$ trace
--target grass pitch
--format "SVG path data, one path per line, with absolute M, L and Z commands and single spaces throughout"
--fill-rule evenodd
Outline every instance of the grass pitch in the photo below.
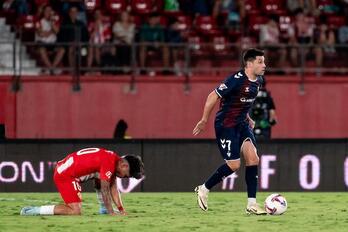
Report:
M 167 231 L 249 231 L 288 231 L 314 231 L 318 232 L 329 231 L 348 231 L 348 193 L 282 193 L 288 201 L 288 211 L 282 216 L 247 216 L 244 212 L 246 198 L 245 193 L 220 193 L 212 192 L 209 197 L 209 212 L 204 212 L 199 209 L 196 203 L 196 195 L 192 193 L 139 193 L 123 194 L 123 200 L 129 216 L 117 216 L 97 215 L 98 207 L 94 193 L 83 193 L 83 216 L 19 216 L 20 207 L 31 205 L 41 205 L 62 202 L 58 193 L 0 193 L 0 232 L 33 231 L 37 232 L 60 231 L 64 232 L 73 231 L 77 232 L 116 231 Z M 258 193 L 259 202 L 264 199 L 270 193 Z

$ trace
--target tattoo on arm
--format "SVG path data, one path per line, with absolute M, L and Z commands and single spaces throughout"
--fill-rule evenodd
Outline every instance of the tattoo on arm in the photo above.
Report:
M 111 213 L 112 215 L 113 211 L 111 200 L 110 183 L 108 181 L 102 180 L 101 181 L 101 192 L 104 203 L 107 210 L 110 215 Z

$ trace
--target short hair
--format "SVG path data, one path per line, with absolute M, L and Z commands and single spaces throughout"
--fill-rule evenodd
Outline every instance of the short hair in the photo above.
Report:
M 130 178 L 131 177 L 135 177 L 133 178 L 140 179 L 144 174 L 144 165 L 140 157 L 139 156 L 131 155 L 127 155 L 123 158 L 126 159 L 129 165 Z
M 246 66 L 248 60 L 249 61 L 254 61 L 256 58 L 256 56 L 264 56 L 264 51 L 263 51 L 259 49 L 254 48 L 250 48 L 244 52 L 243 57 L 243 65 Z

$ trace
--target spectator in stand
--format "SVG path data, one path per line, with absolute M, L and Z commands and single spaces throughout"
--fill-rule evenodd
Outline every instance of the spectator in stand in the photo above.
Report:
M 180 0 L 179 4 L 181 9 L 184 13 L 193 17 L 200 15 L 206 16 L 211 15 L 211 10 L 213 7 L 213 0 Z
M 116 45 L 116 49 L 113 49 L 113 55 L 117 54 L 116 55 L 117 66 L 130 66 L 131 62 L 131 45 L 134 40 L 135 32 L 135 24 L 131 21 L 131 17 L 127 11 L 125 11 L 120 14 L 119 20 L 114 23 L 112 31 L 113 31 L 113 40 Z
M 305 14 L 309 14 L 313 16 L 319 14 L 319 11 L 317 7 L 316 0 L 287 0 L 287 9 L 288 9 L 290 13 L 294 14 L 296 13 L 298 9 L 303 9 L 303 11 Z
M 213 17 L 215 18 L 219 25 L 221 25 L 231 27 L 235 29 L 239 29 L 243 20 L 245 16 L 245 14 L 244 1 L 240 0 L 216 0 L 214 5 L 213 12 Z M 223 18 L 223 13 L 227 14 L 227 18 Z
M 28 0 L 4 0 L 2 4 L 2 8 L 5 10 L 12 10 L 16 11 L 17 15 L 25 15 L 29 14 Z
M 74 7 L 77 9 L 77 14 L 76 18 L 80 21 L 87 25 L 87 17 L 86 8 L 84 0 L 60 0 L 61 2 L 61 7 L 62 13 L 64 17 L 69 17 L 70 12 L 69 14 L 71 8 Z
M 64 50 L 58 49 L 55 57 L 53 63 L 51 61 L 48 54 L 48 51 L 52 52 L 55 48 L 55 43 L 57 39 L 57 35 L 59 31 L 59 25 L 56 19 L 52 10 L 51 6 L 47 5 L 43 9 L 43 11 L 39 21 L 36 23 L 36 27 L 35 40 L 40 45 L 38 50 L 41 58 L 47 69 L 45 72 L 46 74 L 51 73 L 55 70 L 52 70 L 59 64 L 62 59 L 64 55 Z
M 321 15 L 319 19 L 320 19 L 320 23 L 316 29 L 314 35 L 314 42 L 321 47 L 317 48 L 322 50 L 323 56 L 325 55 L 332 56 L 336 54 L 335 46 L 336 42 L 336 33 L 334 29 L 333 28 L 329 28 L 327 23 L 327 19 L 326 15 Z
M 176 74 L 176 75 L 181 76 L 182 74 L 182 69 L 184 65 L 179 60 L 179 51 L 185 49 L 182 45 L 185 40 L 186 39 L 189 32 L 185 30 L 180 29 L 180 25 L 178 19 L 175 17 L 171 17 L 170 19 L 169 17 L 169 21 L 167 29 L 167 37 L 166 41 L 170 44 L 170 51 L 172 55 L 174 67 Z
M 148 17 L 148 22 L 143 25 L 140 30 L 140 42 L 147 43 L 151 43 L 149 44 L 144 44 L 140 46 L 140 62 L 141 68 L 147 67 L 145 65 L 145 64 L 147 52 L 148 49 L 156 51 L 160 50 L 162 55 L 164 68 L 168 69 L 169 65 L 169 50 L 166 44 L 164 44 L 165 40 L 165 32 L 164 28 L 160 23 L 160 17 L 157 13 L 153 13 Z M 169 72 L 165 69 L 164 73 L 165 73 Z
M 94 21 L 89 24 L 90 45 L 88 49 L 87 65 L 89 69 L 90 67 L 91 69 L 94 59 L 96 64 L 99 67 L 101 64 L 101 50 L 104 50 L 103 45 L 108 41 L 111 39 L 111 29 L 109 23 L 105 23 L 103 20 L 103 16 L 100 9 L 97 9 L 94 13 Z
M 295 11 L 294 34 L 296 39 L 294 42 L 298 45 L 309 45 L 314 43 L 314 31 L 315 25 L 313 21 L 313 18 L 310 17 L 304 13 L 303 9 L 300 8 Z M 315 46 L 312 50 L 314 51 L 315 61 L 317 67 L 321 67 L 323 62 L 323 52 L 321 47 L 319 46 Z M 296 60 L 300 60 L 302 59 L 298 59 L 298 52 L 300 51 L 303 56 L 307 57 L 307 55 L 311 50 L 310 48 L 306 47 L 300 47 L 298 51 L 292 53 L 292 55 Z
M 275 66 L 279 68 L 284 67 L 286 56 L 286 50 L 285 48 L 281 46 L 280 39 L 280 35 L 278 19 L 277 15 L 272 15 L 271 17 L 270 15 L 268 22 L 265 24 L 260 26 L 260 32 L 259 37 L 260 45 L 265 47 L 266 52 L 267 52 L 266 56 L 269 57 L 272 64 L 275 59 L 277 64 L 278 65 Z
M 65 43 L 60 49 L 68 49 L 68 59 L 70 68 L 76 67 L 77 56 L 77 52 L 80 52 L 79 47 L 80 43 L 84 43 L 88 42 L 89 38 L 88 30 L 84 23 L 77 19 L 78 9 L 75 7 L 71 7 L 69 11 L 69 17 L 65 18 L 61 26 L 60 32 L 58 35 L 58 42 Z

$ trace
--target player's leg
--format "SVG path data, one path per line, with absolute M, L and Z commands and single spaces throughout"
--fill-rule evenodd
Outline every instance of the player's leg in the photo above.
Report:
M 248 200 L 246 210 L 248 214 L 254 214 L 261 215 L 266 214 L 266 213 L 263 208 L 262 208 L 257 204 L 256 200 L 256 196 L 258 181 L 258 173 L 259 157 L 258 157 L 256 148 L 255 143 L 256 145 L 253 135 L 249 135 L 251 136 L 244 139 L 241 147 L 241 151 L 244 157 L 246 166 L 245 171 L 245 179 L 247 186 L 247 190 Z
M 46 215 L 80 215 L 82 206 L 81 201 L 81 187 L 78 181 L 74 179 L 61 179 L 56 177 L 56 174 L 54 178 L 56 186 L 62 197 L 65 203 L 66 204 L 55 205 L 51 205 L 39 206 L 35 207 L 31 206 L 22 208 L 20 214 L 25 216 Z
M 219 149 L 221 154 L 226 162 L 217 169 L 208 179 L 203 185 L 197 186 L 195 190 L 197 194 L 198 205 L 202 210 L 207 211 L 208 209 L 208 194 L 211 189 L 216 185 L 221 182 L 224 178 L 230 175 L 234 172 L 239 169 L 240 165 L 240 155 L 238 149 L 238 143 L 234 142 L 239 140 L 234 139 L 235 136 L 234 129 L 216 129 L 217 140 Z

